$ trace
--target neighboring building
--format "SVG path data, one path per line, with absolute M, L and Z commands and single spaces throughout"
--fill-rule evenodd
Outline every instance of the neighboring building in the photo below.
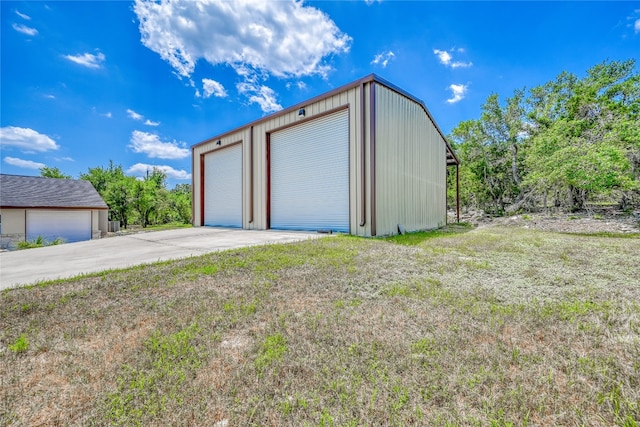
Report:
M 330 230 L 364 236 L 397 234 L 400 226 L 409 231 L 438 228 L 446 224 L 446 165 L 459 165 L 458 159 L 423 102 L 374 74 L 332 91 L 192 146 L 193 176 L 193 226 L 224 226 L 254 229 Z
M 0 244 L 4 249 L 12 242 L 27 240 L 34 240 L 40 236 L 50 241 L 61 237 L 66 243 L 99 238 L 107 232 L 108 220 L 108 207 L 90 182 L 85 180 L 62 179 L 0 174 Z

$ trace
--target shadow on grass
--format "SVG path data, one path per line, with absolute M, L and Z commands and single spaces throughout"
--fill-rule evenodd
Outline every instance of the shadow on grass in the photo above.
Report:
M 383 238 L 383 240 L 398 244 L 410 246 L 416 246 L 428 240 L 435 238 L 450 236 L 452 235 L 466 233 L 474 229 L 472 224 L 465 222 L 449 224 L 442 228 L 434 230 L 414 232 L 401 235 L 396 235 Z

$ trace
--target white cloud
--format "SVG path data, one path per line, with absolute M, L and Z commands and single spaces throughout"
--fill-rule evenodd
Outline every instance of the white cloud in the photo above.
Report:
M 290 90 L 293 86 L 297 87 L 299 90 L 303 90 L 307 88 L 307 84 L 302 81 L 297 81 L 299 82 L 291 83 L 293 82 L 289 82 L 285 85 L 286 87 L 286 88 Z
M 448 66 L 452 68 L 467 68 L 472 66 L 474 64 L 471 62 L 453 61 L 451 54 L 447 51 L 440 50 L 438 49 L 434 49 L 433 52 L 438 58 L 441 64 Z M 453 52 L 465 53 L 463 48 L 458 48 L 456 49 L 451 49 L 452 53 Z
M 32 169 L 40 169 L 46 166 L 45 164 L 28 160 L 24 160 L 19 158 L 9 157 L 4 158 L 5 163 L 15 166 L 23 168 Z
M 126 111 L 129 117 L 135 120 L 143 120 L 144 118 L 144 116 L 138 113 L 133 110 L 129 109 L 126 110 Z
M 38 33 L 37 29 L 33 28 L 27 26 L 22 24 L 18 24 L 14 23 L 12 26 L 15 30 L 26 35 L 33 36 L 37 35 Z
M 323 60 L 327 56 L 348 51 L 351 38 L 342 32 L 328 16 L 314 7 L 306 6 L 300 1 L 185 1 L 158 1 L 136 0 L 134 10 L 140 22 L 139 27 L 144 45 L 158 54 L 174 68 L 180 76 L 190 77 L 198 59 L 202 58 L 212 64 L 227 64 L 234 67 L 245 64 L 256 70 L 262 70 L 279 77 L 297 76 L 317 74 L 326 75 L 330 68 Z
M 166 174 L 170 178 L 181 180 L 187 180 L 191 179 L 191 174 L 184 170 L 176 170 L 170 166 L 164 165 L 151 165 L 147 164 L 137 163 L 129 168 L 126 172 L 138 176 L 145 176 L 148 170 L 150 173 L 154 168 L 159 170 Z
M 635 35 L 640 34 L 640 9 L 634 9 L 630 15 L 626 17 L 626 27 L 631 29 Z M 627 37 L 625 36 L 623 35 L 623 37 Z
M 282 107 L 277 101 L 275 92 L 269 87 L 252 83 L 245 82 L 237 84 L 237 88 L 240 93 L 248 96 L 250 104 L 254 103 L 258 104 L 264 113 L 269 113 L 278 111 L 282 109 Z
M 211 79 L 204 78 L 202 79 L 204 94 L 204 98 L 208 98 L 212 96 L 219 97 L 224 97 L 228 96 L 226 91 L 222 84 L 216 81 Z
M 108 112 L 103 114 L 101 115 L 107 118 L 112 118 L 112 114 L 111 112 Z
M 374 58 L 371 62 L 371 64 L 376 65 L 381 65 L 385 69 L 389 61 L 395 57 L 395 54 L 391 51 L 386 51 L 388 52 L 383 52 L 374 56 Z
M 56 157 L 55 160 L 58 161 L 65 161 L 74 162 L 75 160 L 73 158 L 69 157 L 62 157 L 60 158 Z
M 43 152 L 51 150 L 57 150 L 59 147 L 55 141 L 47 135 L 41 134 L 33 129 L 9 126 L 7 127 L 0 128 L 0 146 L 4 148 L 7 147 L 17 147 L 23 151 L 34 152 Z
M 131 109 L 127 109 L 126 111 L 129 118 L 133 119 L 134 120 L 141 121 L 145 119 L 144 115 L 140 114 L 135 111 Z M 161 122 L 156 122 L 149 119 L 146 119 L 144 122 L 145 125 L 150 126 L 159 126 Z
M 381 0 L 364 0 L 367 5 L 369 6 L 377 2 L 380 3 L 383 1 Z
M 55 99 L 56 97 L 54 95 L 50 94 L 47 94 L 43 95 L 45 98 L 50 99 Z
M 193 74 L 197 61 L 203 59 L 213 65 L 223 64 L 232 67 L 245 82 L 255 86 L 255 90 L 244 92 L 250 103 L 258 103 L 264 111 L 275 111 L 281 108 L 276 102 L 273 90 L 256 82 L 258 75 L 264 81 L 270 76 L 282 78 L 294 78 L 303 76 L 318 75 L 325 78 L 332 68 L 328 61 L 331 56 L 349 51 L 351 38 L 340 30 L 326 14 L 314 7 L 304 5 L 303 1 L 214 0 L 161 1 L 135 0 L 134 10 L 138 18 L 142 43 L 171 65 L 177 75 L 188 78 Z M 210 95 L 219 96 L 227 92 L 217 91 L 209 85 Z M 196 89 L 196 97 L 207 96 L 208 89 L 206 85 L 203 93 Z
M 452 98 L 449 99 L 448 98 L 446 102 L 452 104 L 458 102 L 463 99 L 466 94 L 468 87 L 468 85 L 458 84 L 452 84 L 448 87 L 452 92 Z
M 433 52 L 439 59 L 441 63 L 445 65 L 449 65 L 451 61 L 452 58 L 450 54 L 446 51 L 439 50 L 434 48 Z
M 87 53 L 76 55 L 64 55 L 64 59 L 65 58 L 77 64 L 88 68 L 97 69 L 102 68 L 102 65 L 106 58 L 104 54 L 99 51 L 96 55 Z
M 31 20 L 31 17 L 28 15 L 22 13 L 17 10 L 15 10 L 15 13 L 20 17 L 25 20 Z
M 135 130 L 132 134 L 129 147 L 133 148 L 133 152 L 146 154 L 149 158 L 176 159 L 180 159 L 188 157 L 190 155 L 190 151 L 186 148 L 184 143 L 179 143 L 175 141 L 169 142 L 162 142 L 158 135 L 146 132 Z
M 474 64 L 471 62 L 465 62 L 457 61 L 452 63 L 451 62 L 451 67 L 454 68 L 467 68 L 472 66 Z

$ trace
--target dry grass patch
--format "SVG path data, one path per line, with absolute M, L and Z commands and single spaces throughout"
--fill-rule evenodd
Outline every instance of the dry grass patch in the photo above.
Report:
M 6 425 L 292 425 L 539 425 L 634 426 L 640 421 L 640 239 L 566 235 L 503 227 L 461 228 L 386 240 L 342 237 L 238 250 L 60 282 L 51 285 L 5 291 L 0 296 L 0 420 Z

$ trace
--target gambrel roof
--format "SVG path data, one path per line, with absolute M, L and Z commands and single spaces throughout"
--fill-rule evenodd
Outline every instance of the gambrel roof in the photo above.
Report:
M 0 174 L 0 207 L 7 208 L 73 208 L 108 209 L 107 205 L 89 181 L 83 180 L 50 178 L 33 176 L 27 176 Z

